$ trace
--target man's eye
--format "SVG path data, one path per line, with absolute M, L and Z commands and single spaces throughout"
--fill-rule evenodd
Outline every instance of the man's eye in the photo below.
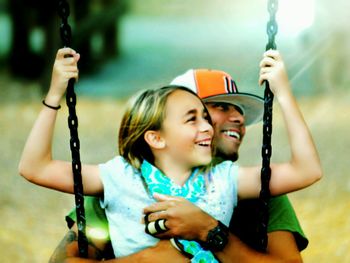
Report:
M 243 110 L 239 107 L 234 105 L 234 106 L 237 112 L 238 111 L 243 117 L 244 113 Z
M 216 104 L 215 107 L 220 110 L 223 111 L 227 111 L 228 110 L 228 106 L 224 104 Z

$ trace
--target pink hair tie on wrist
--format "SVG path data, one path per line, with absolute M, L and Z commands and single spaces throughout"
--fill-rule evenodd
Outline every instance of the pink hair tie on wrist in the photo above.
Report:
M 45 100 L 42 101 L 43 105 L 44 105 L 49 108 L 55 110 L 59 110 L 61 107 L 61 105 L 55 106 L 48 105 L 45 101 Z

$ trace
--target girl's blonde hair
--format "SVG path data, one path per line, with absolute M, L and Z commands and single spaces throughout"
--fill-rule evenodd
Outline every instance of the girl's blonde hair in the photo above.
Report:
M 148 89 L 133 97 L 128 104 L 120 125 L 118 142 L 119 148 L 119 154 L 125 158 L 131 165 L 138 169 L 139 169 L 141 164 L 144 159 L 153 164 L 154 162 L 154 157 L 148 144 L 144 139 L 144 135 L 146 131 L 151 130 L 157 131 L 161 129 L 166 114 L 165 109 L 167 99 L 175 90 L 184 90 L 194 95 L 200 99 L 197 94 L 187 88 L 181 86 L 171 85 L 156 89 Z

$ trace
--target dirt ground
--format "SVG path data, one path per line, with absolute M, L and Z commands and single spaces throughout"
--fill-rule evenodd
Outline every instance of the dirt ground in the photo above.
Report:
M 41 107 L 41 96 L 36 86 L 28 83 L 25 89 L 20 84 L 3 77 L 0 81 L 1 90 L 0 95 L 0 116 L 1 138 L 0 145 L 2 152 L 0 159 L 1 192 L 0 197 L 0 219 L 3 225 L 0 229 L 0 262 L 46 262 L 66 230 L 64 216 L 73 205 L 73 196 L 59 193 L 30 184 L 18 175 L 17 166 L 26 137 Z M 309 247 L 302 253 L 305 262 L 350 262 L 350 241 L 349 237 L 350 229 L 350 194 L 349 166 L 347 160 L 349 156 L 350 142 L 349 138 L 350 128 L 348 122 L 350 115 L 350 93 L 337 93 L 330 96 L 322 96 L 310 98 L 300 98 L 299 101 L 306 120 L 309 125 L 320 153 L 324 171 L 324 179 L 312 187 L 289 195 L 294 205 L 302 226 L 310 241 Z M 124 102 L 115 100 L 94 100 L 82 98 L 78 101 L 79 135 L 81 143 L 81 156 L 82 162 L 96 163 L 106 160 L 116 153 L 116 132 Z M 261 125 L 249 128 L 240 156 L 241 164 L 260 163 Z M 69 143 L 69 134 L 66 122 L 67 107 L 60 109 L 54 143 L 55 157 L 70 160 Z M 277 106 L 275 106 L 273 133 L 273 160 L 278 161 L 288 157 L 285 132 L 281 125 L 281 117 Z

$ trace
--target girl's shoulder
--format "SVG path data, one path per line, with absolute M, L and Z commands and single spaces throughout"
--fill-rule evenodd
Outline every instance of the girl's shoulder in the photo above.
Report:
M 238 164 L 232 161 L 228 160 L 224 160 L 224 161 L 213 163 L 210 168 L 210 172 L 212 175 L 223 176 L 229 176 L 236 175 L 238 171 Z
M 140 172 L 130 164 L 121 156 L 115 156 L 115 157 L 111 159 L 106 162 L 99 165 L 100 175 L 103 182 L 108 184 L 112 182 L 120 183 L 126 185 L 131 184 L 134 180 L 139 181 L 140 176 Z
M 116 156 L 109 160 L 104 163 L 102 163 L 99 165 L 100 169 L 104 170 L 121 171 L 134 171 L 135 169 L 131 164 L 126 161 L 122 156 L 116 155 L 118 156 Z
M 216 169 L 220 170 L 231 169 L 234 167 L 238 167 L 239 165 L 237 163 L 230 160 L 223 160 L 225 161 L 216 162 L 212 164 L 211 169 Z

